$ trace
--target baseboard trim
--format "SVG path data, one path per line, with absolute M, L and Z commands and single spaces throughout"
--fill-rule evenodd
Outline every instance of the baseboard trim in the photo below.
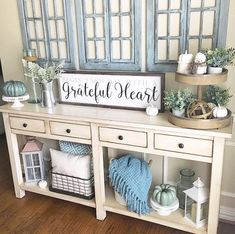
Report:
M 220 211 L 219 218 L 222 220 L 231 221 L 229 222 L 235 223 L 235 208 L 226 207 L 224 206 L 220 206 Z

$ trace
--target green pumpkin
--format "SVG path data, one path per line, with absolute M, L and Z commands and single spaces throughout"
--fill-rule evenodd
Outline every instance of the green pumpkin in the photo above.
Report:
M 2 85 L 2 92 L 4 96 L 12 97 L 16 97 L 25 95 L 26 91 L 26 88 L 23 82 L 19 81 L 15 81 L 11 80 L 6 82 Z
M 160 185 L 155 187 L 152 197 L 153 200 L 163 206 L 169 206 L 173 204 L 176 200 L 177 199 L 176 194 L 176 189 L 175 187 L 168 184 L 162 184 Z

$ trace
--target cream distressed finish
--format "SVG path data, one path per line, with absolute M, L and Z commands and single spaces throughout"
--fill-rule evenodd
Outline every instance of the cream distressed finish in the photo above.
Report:
M 170 124 L 167 120 L 167 114 L 160 114 L 156 117 L 147 116 L 145 112 L 80 106 L 58 105 L 52 110 L 41 108 L 39 105 L 27 104 L 19 109 L 14 109 L 7 105 L 0 107 L 4 120 L 16 197 L 21 198 L 25 196 L 25 191 L 33 192 L 77 203 L 96 208 L 96 213 L 97 219 L 103 220 L 106 216 L 106 211 L 109 211 L 168 226 L 194 233 L 204 233 L 215 234 L 217 229 L 218 221 L 220 192 L 224 149 L 225 138 L 231 138 L 232 125 L 220 130 L 196 130 L 180 128 Z M 211 169 L 209 214 L 208 227 L 197 229 L 189 223 L 183 218 L 183 211 L 179 210 L 167 217 L 159 216 L 156 212 L 152 212 L 148 215 L 144 216 L 139 216 L 120 205 L 115 201 L 113 193 L 109 187 L 105 185 L 103 151 L 103 147 L 128 150 L 190 160 L 199 161 L 211 164 L 212 170 Z M 40 189 L 38 187 L 26 186 L 23 180 L 19 154 L 19 149 L 17 139 L 17 134 L 24 135 L 29 135 L 51 139 L 60 139 L 89 144 L 92 144 L 95 182 L 95 199 L 89 201 Z
M 189 137 L 183 137 L 175 136 L 160 134 L 155 134 L 155 148 L 158 149 L 173 151 L 182 153 L 195 154 L 201 155 L 203 156 L 207 156 L 211 157 L 212 155 L 212 147 L 213 141 L 211 140 L 197 139 Z M 180 144 L 182 144 L 182 148 L 180 148 Z
M 52 135 L 56 135 L 72 137 L 87 139 L 91 139 L 91 130 L 89 125 L 73 124 L 50 121 L 49 123 L 50 125 L 50 130 Z

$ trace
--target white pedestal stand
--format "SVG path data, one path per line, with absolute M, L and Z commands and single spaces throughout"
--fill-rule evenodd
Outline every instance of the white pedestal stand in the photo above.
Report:
M 12 106 L 10 107 L 14 108 L 17 108 L 25 106 L 23 105 L 25 104 L 21 103 L 21 101 L 25 101 L 29 99 L 29 95 L 28 94 L 24 94 L 26 95 L 16 97 L 12 97 L 4 96 L 3 94 L 2 99 L 2 100 L 6 102 L 13 102 Z

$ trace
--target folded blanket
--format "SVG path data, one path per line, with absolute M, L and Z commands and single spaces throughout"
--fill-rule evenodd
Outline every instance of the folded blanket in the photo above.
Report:
M 131 155 L 126 155 L 120 158 L 112 160 L 112 161 L 109 167 L 109 177 L 115 190 L 127 201 L 128 210 L 133 211 L 139 214 L 144 214 L 149 213 L 150 209 L 147 204 L 148 198 L 148 194 L 152 180 L 152 176 L 148 164 L 143 160 L 138 159 Z

